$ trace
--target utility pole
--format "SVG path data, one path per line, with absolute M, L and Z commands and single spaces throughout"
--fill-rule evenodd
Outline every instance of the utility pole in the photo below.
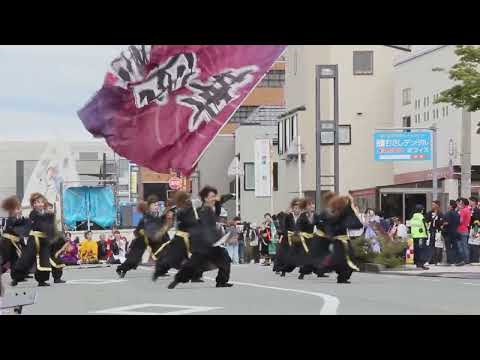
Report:
M 438 200 L 438 175 L 437 170 L 438 166 L 437 151 L 438 146 L 437 141 L 438 137 L 437 136 L 437 129 L 436 124 L 433 124 L 431 128 L 432 134 L 432 160 L 433 164 L 432 169 L 432 180 L 433 200 Z
M 303 197 L 302 177 L 302 164 L 301 145 L 301 140 L 300 135 L 297 136 L 297 140 L 298 166 L 298 187 L 299 197 Z M 298 128 L 298 121 L 297 123 L 297 130 Z
M 462 109 L 462 144 L 461 167 L 461 196 L 468 199 L 471 195 L 471 113 L 466 110 L 467 109 Z
M 338 65 L 316 65 L 316 89 L 315 93 L 316 105 L 315 126 L 316 140 L 316 199 L 315 203 L 316 209 L 322 209 L 322 196 L 321 192 L 322 186 L 328 186 L 333 187 L 334 192 L 339 193 L 339 136 L 338 132 L 339 124 L 339 92 L 338 69 Z M 321 147 L 322 133 L 326 133 L 333 137 L 333 157 L 334 167 L 333 175 L 322 175 Z M 333 116 L 326 120 L 322 119 L 321 108 L 321 88 L 320 84 L 322 79 L 329 79 L 333 80 L 333 88 L 331 93 L 333 98 Z M 322 184 L 323 178 L 333 178 L 333 184 Z

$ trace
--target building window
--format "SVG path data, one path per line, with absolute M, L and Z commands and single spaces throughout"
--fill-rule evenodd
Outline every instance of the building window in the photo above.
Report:
M 285 150 L 288 151 L 290 145 L 291 139 L 291 119 L 290 117 L 285 119 Z
M 427 110 L 426 114 L 427 118 L 427 121 L 429 121 L 429 113 Z
M 119 177 L 123 178 L 129 176 L 129 160 L 125 159 L 120 159 L 119 162 Z
M 248 162 L 244 163 L 244 190 L 247 191 L 254 191 L 255 189 L 255 164 L 252 162 Z
M 430 104 L 429 97 L 427 97 L 427 106 L 431 105 Z
M 448 106 L 446 106 L 446 116 L 448 116 Z
M 230 122 L 242 122 L 246 120 L 257 108 L 257 106 L 240 106 L 231 118 Z
M 353 51 L 353 75 L 373 75 L 373 51 Z
M 273 184 L 273 191 L 278 191 L 278 162 L 273 162 L 272 174 Z
M 283 120 L 280 120 L 277 125 L 278 129 L 277 133 L 278 139 L 278 154 L 281 155 L 284 153 L 284 124 Z
M 409 116 L 404 116 L 402 119 L 402 127 L 407 128 L 411 128 L 411 117 Z M 404 132 L 409 132 L 411 131 L 406 129 Z
M 402 90 L 402 103 L 403 105 L 407 105 L 411 104 L 411 88 L 407 88 Z
M 439 111 L 437 107 L 436 112 L 436 118 L 439 119 Z
M 442 107 L 442 117 L 445 117 L 445 107 Z
M 295 139 L 297 132 L 297 116 L 295 115 L 290 118 L 291 123 L 290 134 L 290 142 L 293 142 L 294 138 Z
M 258 85 L 257 87 L 279 88 L 284 86 L 285 80 L 285 71 L 283 70 L 270 70 Z

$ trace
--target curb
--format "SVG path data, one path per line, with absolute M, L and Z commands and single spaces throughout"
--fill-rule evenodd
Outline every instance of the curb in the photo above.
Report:
M 90 269 L 103 268 L 107 268 L 113 266 L 110 264 L 99 264 L 97 265 L 78 265 L 68 266 L 64 268 L 64 270 L 73 269 L 71 270 L 82 269 Z
M 385 268 L 386 267 L 380 264 L 368 263 L 364 263 L 359 265 L 360 272 L 371 273 L 379 273 L 384 272 Z

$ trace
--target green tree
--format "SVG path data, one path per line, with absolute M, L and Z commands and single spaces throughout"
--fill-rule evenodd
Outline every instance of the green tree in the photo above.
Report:
M 455 85 L 441 93 L 435 103 L 448 103 L 458 108 L 463 108 L 471 113 L 480 110 L 480 47 L 471 45 L 457 45 L 455 52 L 460 60 L 449 70 L 449 79 L 456 81 Z M 476 126 L 479 126 L 476 133 L 480 134 L 480 123 Z M 434 71 L 439 69 L 433 69 Z

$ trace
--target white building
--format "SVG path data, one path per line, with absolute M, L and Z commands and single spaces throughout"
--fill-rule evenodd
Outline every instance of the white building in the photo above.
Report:
M 438 161 L 439 185 L 440 198 L 445 206 L 448 199 L 456 199 L 459 195 L 459 181 L 458 176 L 451 174 L 460 172 L 462 142 L 465 138 L 462 127 L 462 110 L 445 103 L 434 104 L 440 93 L 454 85 L 453 81 L 448 78 L 448 71 L 458 60 L 455 52 L 455 45 L 425 45 L 414 47 L 412 53 L 404 54 L 396 59 L 394 69 L 394 127 L 427 128 L 436 125 L 438 138 L 437 157 Z M 421 196 L 425 197 L 428 208 L 430 202 L 432 187 L 432 161 L 406 161 L 394 163 L 394 186 L 403 188 L 407 192 L 417 191 L 417 201 L 422 201 Z M 475 171 L 480 167 L 480 145 L 475 125 L 480 121 L 480 113 L 472 113 L 472 124 L 471 131 L 472 143 L 471 150 L 473 171 L 472 176 L 473 193 L 478 193 L 480 179 Z M 383 189 L 382 199 L 392 201 L 396 197 L 395 203 L 400 201 L 400 196 L 387 193 L 390 189 Z M 449 169 L 450 160 L 454 169 Z
M 261 106 L 254 111 L 245 121 L 240 122 L 240 126 L 235 130 L 235 154 L 240 156 L 240 167 L 243 171 L 244 175 L 239 178 L 239 186 L 240 194 L 239 196 L 241 217 L 243 221 L 259 224 L 263 219 L 265 213 L 275 213 L 277 208 L 276 204 L 284 202 L 279 198 L 278 183 L 278 165 L 279 159 L 277 151 L 277 142 L 278 132 L 277 117 L 284 112 L 285 108 L 278 106 Z M 269 197 L 257 197 L 255 193 L 255 146 L 256 140 L 264 140 L 266 139 L 270 140 L 272 145 L 272 180 L 273 200 Z
M 304 105 L 307 110 L 295 113 L 279 122 L 279 195 L 280 203 L 276 203 L 277 211 L 286 209 L 291 199 L 298 196 L 298 164 L 296 160 L 289 162 L 286 156 L 290 146 L 299 134 L 306 159 L 302 165 L 302 186 L 304 195 L 314 200 L 316 191 L 315 119 L 316 109 L 315 93 L 316 89 L 315 72 L 316 65 L 338 65 L 339 93 L 339 122 L 342 131 L 339 135 L 345 144 L 340 146 L 339 156 L 340 162 L 339 187 L 340 193 L 369 189 L 393 183 L 393 163 L 374 162 L 373 133 L 376 128 L 393 126 L 393 70 L 394 57 L 402 51 L 379 45 L 302 45 L 289 47 L 287 51 L 287 65 L 285 95 L 287 111 Z M 323 83 L 321 89 L 321 109 L 322 119 L 333 119 L 333 90 Z M 322 144 L 322 174 L 333 175 L 333 146 Z M 361 206 L 375 207 L 375 196 L 357 199 Z M 325 186 L 322 191 L 334 190 Z

